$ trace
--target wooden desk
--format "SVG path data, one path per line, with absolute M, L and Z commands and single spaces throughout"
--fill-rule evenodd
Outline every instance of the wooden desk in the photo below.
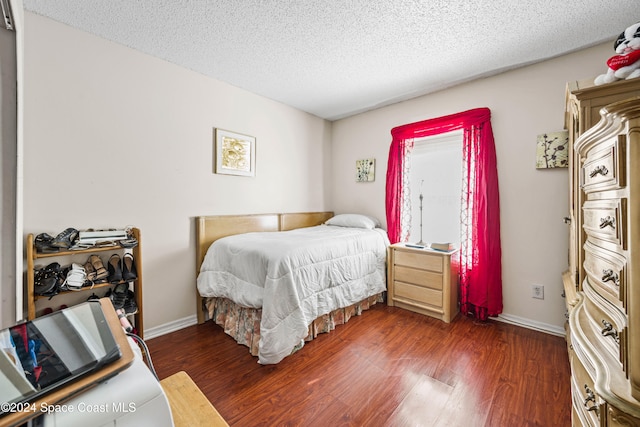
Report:
M 52 405 L 61 404 L 66 400 L 82 392 L 115 375 L 130 366 L 134 359 L 134 354 L 129 343 L 111 302 L 109 298 L 101 298 L 100 301 L 103 312 L 121 352 L 121 358 L 116 361 L 93 373 L 83 377 L 66 386 L 47 394 L 36 401 L 31 407 L 37 409 L 36 411 L 28 410 L 21 412 L 10 413 L 0 418 L 0 427 L 21 425 L 31 419 L 42 414 L 40 408 Z
M 169 401 L 175 427 L 228 427 L 227 423 L 209 401 L 185 371 L 181 371 L 164 379 L 160 383 Z

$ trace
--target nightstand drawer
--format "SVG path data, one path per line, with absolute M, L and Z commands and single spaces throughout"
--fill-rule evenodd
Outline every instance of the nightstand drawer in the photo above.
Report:
M 442 292 L 440 291 L 424 287 L 396 281 L 394 284 L 395 292 L 395 297 L 399 300 L 406 299 L 434 306 L 440 308 L 442 307 Z
M 441 273 L 443 270 L 443 259 L 441 255 L 424 252 L 407 252 L 400 250 L 396 250 L 394 261 L 395 265 L 399 265 Z
M 443 281 L 442 274 L 424 270 L 407 267 L 396 265 L 395 268 L 395 273 L 394 280 L 407 283 L 421 287 L 425 287 L 438 290 L 442 290 L 442 283 Z

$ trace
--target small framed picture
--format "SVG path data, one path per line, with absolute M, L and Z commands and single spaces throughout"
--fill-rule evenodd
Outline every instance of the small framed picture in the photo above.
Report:
M 545 133 L 537 136 L 537 146 L 536 169 L 559 168 L 568 167 L 568 130 L 562 130 L 564 131 Z
M 370 182 L 374 181 L 375 177 L 375 159 L 364 159 L 356 161 L 356 182 Z
M 245 135 L 216 128 L 214 133 L 215 173 L 220 174 L 247 176 L 255 176 L 256 141 L 255 137 Z

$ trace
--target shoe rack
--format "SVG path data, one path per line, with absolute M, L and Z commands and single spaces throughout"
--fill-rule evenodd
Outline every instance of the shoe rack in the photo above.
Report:
M 53 262 L 58 262 L 62 265 L 67 265 L 73 262 L 84 265 L 90 255 L 94 254 L 99 255 L 106 269 L 109 257 L 114 254 L 118 254 L 122 257 L 126 252 L 130 252 L 133 256 L 136 264 L 137 278 L 129 283 L 129 288 L 135 293 L 135 301 L 139 312 L 128 316 L 129 320 L 137 330 L 137 335 L 143 337 L 144 326 L 143 322 L 142 285 L 143 281 L 142 276 L 143 269 L 142 264 L 141 250 L 142 242 L 139 228 L 132 228 L 132 235 L 137 239 L 138 245 L 131 249 L 126 249 L 119 246 L 101 247 L 95 247 L 79 250 L 63 250 L 52 253 L 42 253 L 37 251 L 34 242 L 34 234 L 28 234 L 25 245 L 27 262 L 26 276 L 27 290 L 27 311 L 28 321 L 36 318 L 45 300 L 49 300 L 48 296 L 35 295 L 34 284 L 35 269 L 43 267 Z M 92 287 L 89 286 L 78 291 L 62 291 L 50 300 L 59 300 L 59 305 L 75 305 L 69 300 L 81 298 L 84 302 L 94 293 L 101 297 L 111 288 L 115 287 L 117 283 L 109 283 L 96 284 Z M 101 255 L 106 253 L 106 257 Z M 38 264 L 38 260 L 43 261 Z M 62 260 L 55 259 L 60 257 Z

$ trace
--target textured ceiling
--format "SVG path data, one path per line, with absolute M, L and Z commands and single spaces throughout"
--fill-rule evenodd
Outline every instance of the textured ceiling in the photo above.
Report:
M 613 41 L 625 28 L 639 20 L 638 0 L 542 0 L 525 2 L 510 0 L 240 0 L 23 0 L 25 9 L 228 83 L 330 120 L 336 119 L 431 92 L 464 82 L 549 58 L 607 41 Z

